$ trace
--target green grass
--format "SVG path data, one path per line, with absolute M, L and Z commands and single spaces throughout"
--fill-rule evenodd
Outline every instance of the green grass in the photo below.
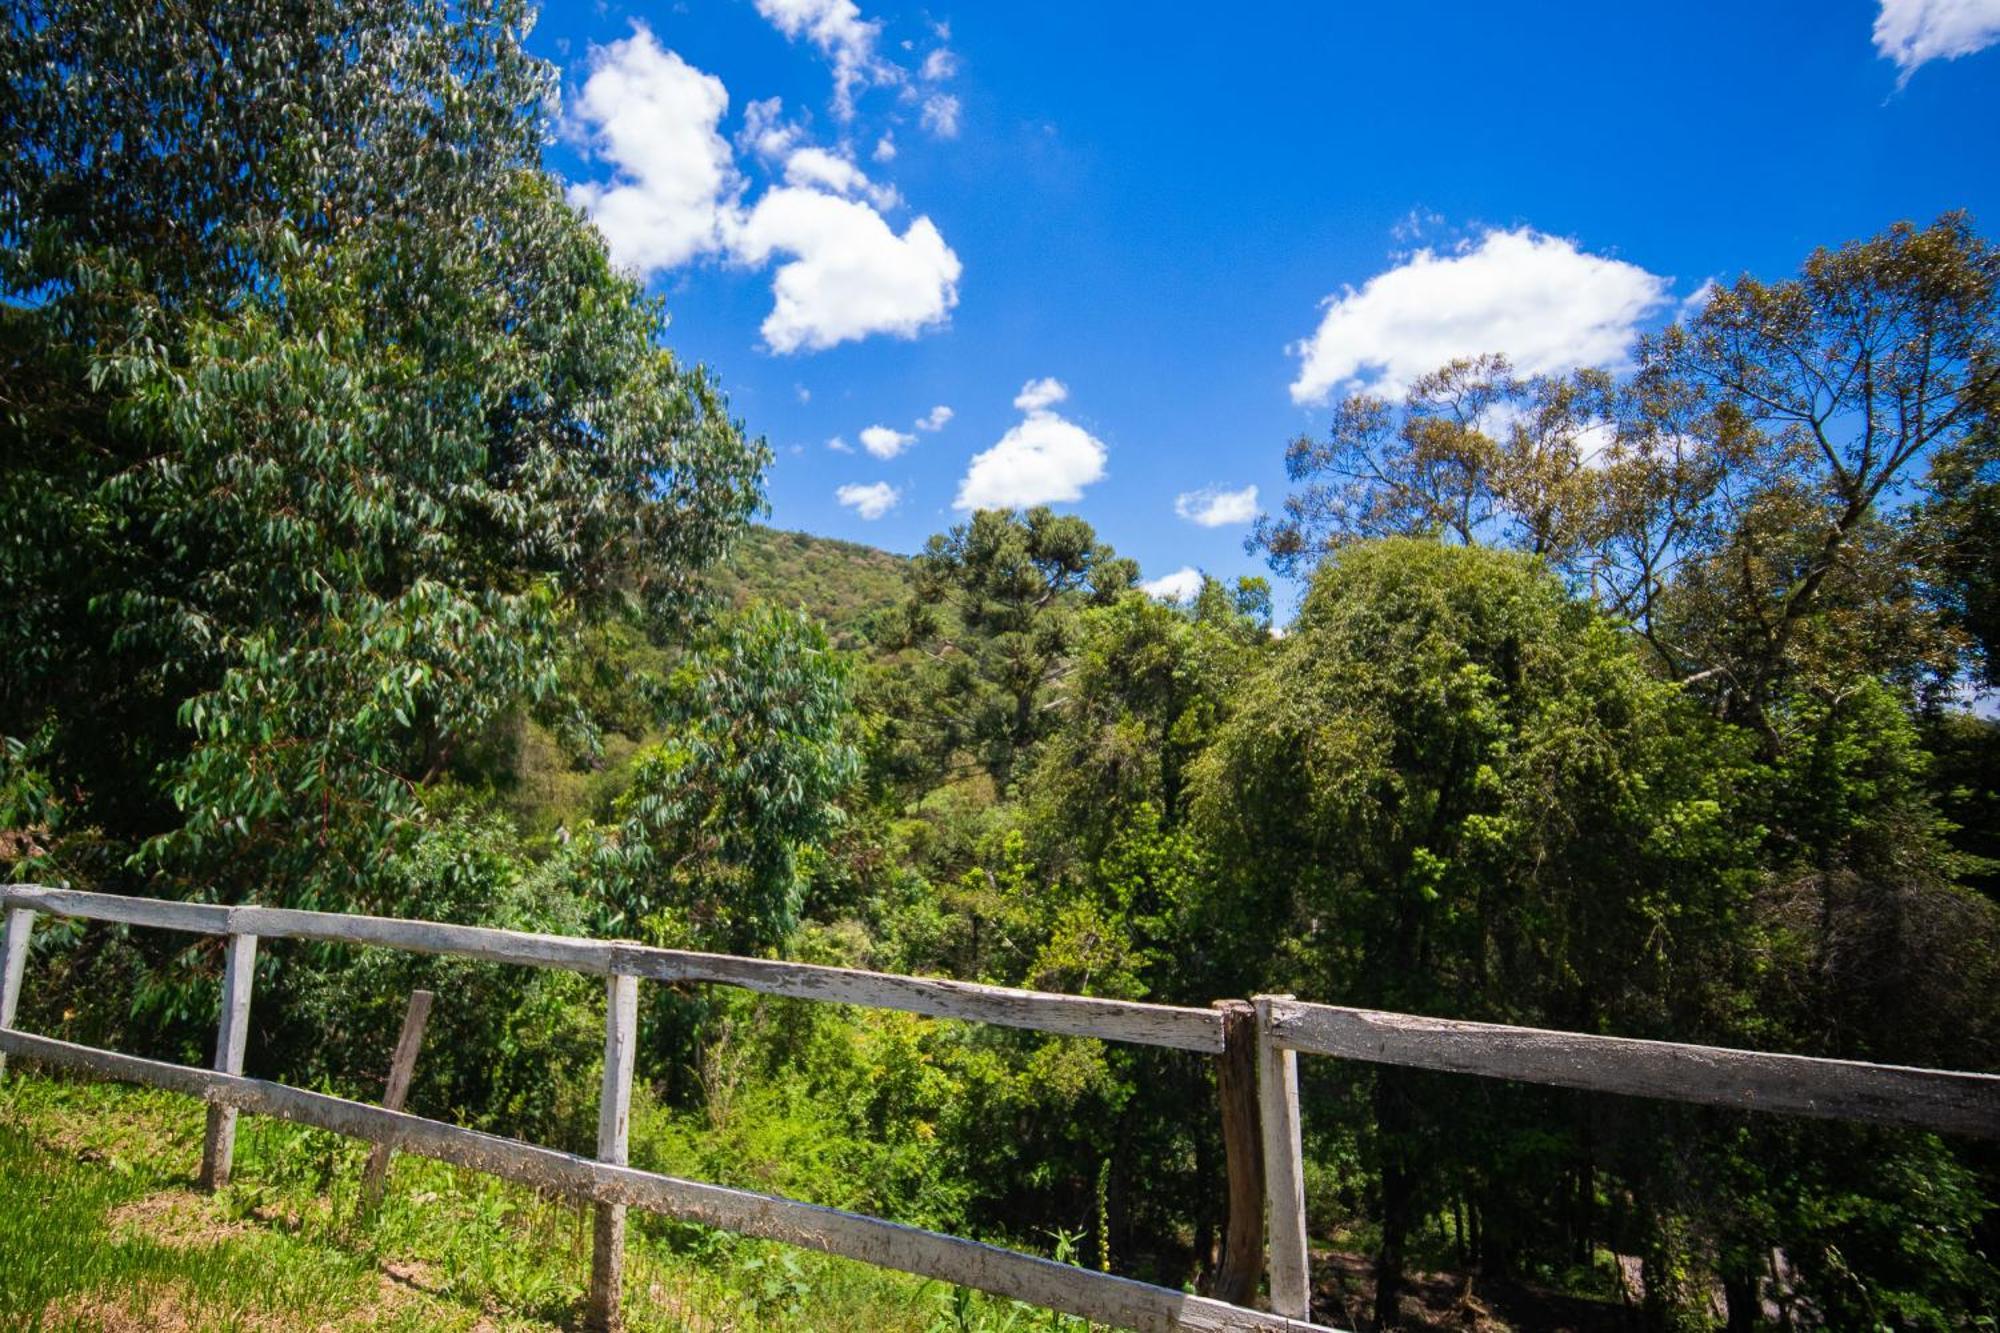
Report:
M 0 1086 L 0 1327 L 34 1329 L 537 1329 L 574 1327 L 590 1260 L 586 1210 L 473 1172 L 413 1157 L 397 1158 L 383 1207 L 365 1225 L 354 1220 L 357 1185 L 367 1146 L 322 1132 L 246 1115 L 240 1124 L 233 1184 L 212 1199 L 192 1191 L 204 1120 L 201 1105 L 171 1094 L 10 1071 Z M 633 1330 L 1016 1333 L 1083 1329 L 1080 1322 L 851 1262 L 635 1213 L 627 1253 L 625 1310 Z

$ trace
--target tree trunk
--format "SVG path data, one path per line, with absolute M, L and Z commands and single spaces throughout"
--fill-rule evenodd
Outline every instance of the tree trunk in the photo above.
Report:
M 1408 1239 L 1415 1215 L 1415 1177 L 1408 1160 L 1412 1108 L 1406 1071 L 1385 1067 L 1376 1073 L 1375 1098 L 1379 1137 L 1382 1145 L 1381 1186 L 1382 1202 L 1381 1241 L 1375 1264 L 1376 1290 L 1374 1317 L 1378 1329 L 1386 1330 L 1400 1327 L 1400 1298 L 1404 1290 Z

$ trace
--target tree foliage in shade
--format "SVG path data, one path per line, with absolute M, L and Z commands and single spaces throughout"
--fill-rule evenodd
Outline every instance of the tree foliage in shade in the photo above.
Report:
M 561 647 L 589 620 L 641 605 L 664 627 L 683 612 L 700 573 L 759 502 L 764 446 L 746 440 L 708 378 L 659 347 L 665 314 L 608 265 L 601 242 L 539 165 L 553 73 L 524 51 L 525 4 L 284 3 L 123 13 L 84 3 L 16 6 L 0 33 L 8 146 L 0 176 L 0 354 L 8 368 L 0 395 L 0 616 L 6 648 L 0 732 L 34 740 L 38 762 L 74 801 L 66 816 L 145 847 L 148 863 L 207 895 L 277 894 L 299 902 L 365 903 L 380 853 L 423 813 L 416 793 L 510 709 L 565 710 Z

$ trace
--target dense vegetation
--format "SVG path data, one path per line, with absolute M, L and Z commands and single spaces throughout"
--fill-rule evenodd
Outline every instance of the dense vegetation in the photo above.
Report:
M 1520 377 L 1496 357 L 1446 365 L 1393 400 L 1357 395 L 1286 455 L 1296 489 L 1254 539 L 1302 598 L 1281 632 L 1261 578 L 1162 604 L 1084 520 L 1047 511 L 978 513 L 908 560 L 751 528 L 766 460 L 704 372 L 663 350 L 664 312 L 617 272 L 539 163 L 549 71 L 524 54 L 516 2 L 349 5 L 323 0 L 127 23 L 85 3 L 18 5 L 0 32 L 7 147 L 0 187 L 0 873 L 111 891 L 478 921 L 1177 1003 L 1270 991 L 1461 1017 L 1960 1068 L 2000 1069 L 2000 731 L 1960 702 L 1996 674 L 2000 256 L 1958 215 L 1814 253 L 1792 279 L 1742 279 L 1640 346 L 1632 373 Z M 1371 1255 L 1373 1300 L 1344 1317 L 1396 1326 L 1415 1270 L 1474 1272 L 1484 1289 L 1610 1294 L 1617 1255 L 1638 1257 L 1651 1327 L 1752 1326 L 1766 1297 L 1808 1326 L 1973 1329 L 2000 1317 L 2000 1158 L 1965 1142 L 1307 1062 L 1310 1213 L 1331 1244 Z M 1222 1196 L 1210 1070 L 1184 1055 L 649 987 L 634 1160 L 1052 1250 L 1177 1284 L 1212 1270 Z M 414 1107 L 572 1147 L 590 1142 L 599 1045 L 596 990 L 581 978 L 283 943 L 261 954 L 251 1071 L 369 1096 L 409 988 L 442 992 Z M 218 955 L 150 933 L 54 925 L 37 935 L 29 1026 L 200 1061 L 213 1028 Z

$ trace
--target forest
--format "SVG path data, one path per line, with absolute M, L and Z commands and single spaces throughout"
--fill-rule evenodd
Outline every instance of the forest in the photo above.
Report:
M 553 72 L 525 49 L 522 3 L 262 1 L 115 23 L 94 6 L 29 0 L 0 35 L 0 847 L 4 879 L 214 903 L 257 903 L 487 924 L 1186 1005 L 1267 992 L 1430 1015 L 1980 1072 L 2000 1062 L 2000 527 L 2000 252 L 1963 213 L 1826 238 L 1787 275 L 1738 277 L 1640 343 L 1629 371 L 1525 375 L 1494 355 L 1440 366 L 1395 397 L 1351 396 L 1282 451 L 1292 489 L 1250 538 L 1271 572 L 1162 601 L 1084 518 L 1044 508 L 977 511 L 909 558 L 757 527 L 772 451 L 583 218 L 542 164 Z M 1318 1060 L 1303 1066 L 1309 1210 L 1354 1327 L 1415 1327 L 1417 1276 L 1621 1305 L 1621 1255 L 1643 1275 L 1631 1328 L 1991 1329 L 2000 1317 L 2000 1151 L 1973 1141 Z M 1212 1069 L 1179 1053 L 662 986 L 646 990 L 633 1160 L 1199 1287 L 1216 1264 L 1224 1196 Z M 601 997 L 584 978 L 293 942 L 261 955 L 250 1072 L 366 1099 L 413 986 L 442 993 L 412 1109 L 586 1152 L 596 1123 Z M 38 930 L 24 1028 L 203 1065 L 213 1034 L 222 956 L 214 943 L 52 921 Z

